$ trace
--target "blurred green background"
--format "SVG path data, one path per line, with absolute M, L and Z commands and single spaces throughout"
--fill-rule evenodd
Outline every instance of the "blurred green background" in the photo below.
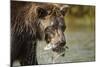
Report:
M 67 22 L 65 22 L 68 27 L 66 28 L 68 28 L 67 31 L 69 28 L 69 31 L 81 30 L 81 28 L 84 32 L 84 30 L 87 31 L 85 30 L 90 31 L 94 31 L 95 27 L 95 6 L 91 6 L 81 5 L 70 5 L 69 9 L 68 10 L 67 16 L 65 16 L 65 21 Z

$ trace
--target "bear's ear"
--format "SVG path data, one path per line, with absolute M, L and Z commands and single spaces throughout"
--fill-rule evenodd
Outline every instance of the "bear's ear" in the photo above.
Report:
M 63 7 L 62 5 L 60 9 L 62 14 L 64 17 L 67 13 L 68 15 L 69 6 L 67 5 L 63 5 Z
M 47 16 L 48 13 L 46 9 L 45 8 L 37 7 L 36 9 L 36 13 L 38 18 L 45 18 L 43 17 Z

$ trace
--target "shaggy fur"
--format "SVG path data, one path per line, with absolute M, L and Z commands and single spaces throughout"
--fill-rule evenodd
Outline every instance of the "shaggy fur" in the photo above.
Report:
M 44 39 L 45 33 L 44 33 L 46 29 L 45 28 L 52 30 L 54 33 L 54 30 L 57 31 L 59 28 L 58 34 L 59 32 L 60 38 L 61 39 L 63 40 L 59 48 L 56 50 L 54 51 L 57 51 L 60 47 L 61 49 L 61 45 L 64 45 L 65 43 L 65 38 L 63 36 L 65 35 L 61 32 L 65 32 L 63 31 L 65 28 L 65 24 L 63 23 L 64 21 L 63 17 L 58 18 L 60 17 L 57 16 L 60 16 L 60 12 L 58 11 L 57 13 L 55 10 L 57 8 L 54 8 L 55 6 L 50 4 L 46 4 L 44 5 L 40 3 L 39 4 L 35 3 L 25 2 L 20 2 L 12 1 L 11 4 L 11 66 L 12 66 L 14 61 L 18 60 L 22 66 L 25 65 L 36 65 L 38 64 L 36 54 L 36 48 L 37 40 L 41 40 Z M 44 22 L 48 22 L 44 25 L 47 25 L 42 27 L 43 26 L 39 23 L 42 22 L 40 19 L 44 19 L 43 17 L 45 16 L 47 12 L 45 11 L 43 11 L 45 10 L 37 7 L 39 6 L 44 7 L 47 11 L 48 9 L 48 15 L 49 14 L 51 13 L 52 16 L 47 16 L 46 19 L 48 19 Z M 49 21 L 51 22 L 50 19 L 55 22 L 53 26 L 51 28 Z M 60 39 L 59 38 L 57 32 L 55 32 L 57 34 L 55 39 Z M 52 14 L 49 10 L 53 10 L 54 9 L 54 11 L 52 11 Z M 62 11 L 62 16 L 64 13 L 64 11 Z M 46 34 L 50 37 L 49 34 L 51 33 L 47 34 L 49 33 Z M 46 41 L 48 38 L 47 36 Z M 57 17 L 55 17 L 56 15 Z M 58 40 L 54 40 L 56 41 Z M 39 13 L 40 12 L 42 13 Z M 56 19 L 58 20 L 55 20 Z M 61 23 L 58 23 L 59 22 Z
M 22 66 L 23 65 L 35 65 L 39 63 L 37 63 L 36 52 L 36 41 L 38 37 L 35 36 L 37 36 L 36 33 L 37 24 L 36 26 L 36 20 L 32 20 L 36 18 L 34 13 L 31 11 L 35 9 L 34 8 L 33 5 L 29 4 L 30 3 L 16 2 L 12 2 L 11 5 L 11 67 L 13 63 L 13 62 L 17 60 L 19 60 Z

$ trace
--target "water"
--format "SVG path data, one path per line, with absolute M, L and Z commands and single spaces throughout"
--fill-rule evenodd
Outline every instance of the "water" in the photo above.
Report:
M 65 55 L 66 56 L 62 57 L 61 56 L 54 61 L 56 62 L 53 62 L 54 56 L 53 58 L 54 54 L 53 55 L 52 51 L 47 51 L 43 50 L 46 44 L 45 42 L 40 42 L 38 43 L 37 52 L 37 56 L 39 64 L 49 64 L 58 63 L 62 63 L 77 62 L 84 62 L 95 61 L 95 41 L 94 32 L 92 31 L 93 32 L 83 31 L 75 31 L 73 32 L 67 32 L 67 34 L 65 34 L 66 38 L 66 43 L 67 41 L 66 45 L 70 48 L 68 49 L 66 49 Z

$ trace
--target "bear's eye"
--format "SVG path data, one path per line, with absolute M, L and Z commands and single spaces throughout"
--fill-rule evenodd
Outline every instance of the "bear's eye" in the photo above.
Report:
M 39 18 L 45 18 L 43 17 L 47 16 L 48 13 L 46 9 L 38 7 L 37 10 L 37 14 Z

